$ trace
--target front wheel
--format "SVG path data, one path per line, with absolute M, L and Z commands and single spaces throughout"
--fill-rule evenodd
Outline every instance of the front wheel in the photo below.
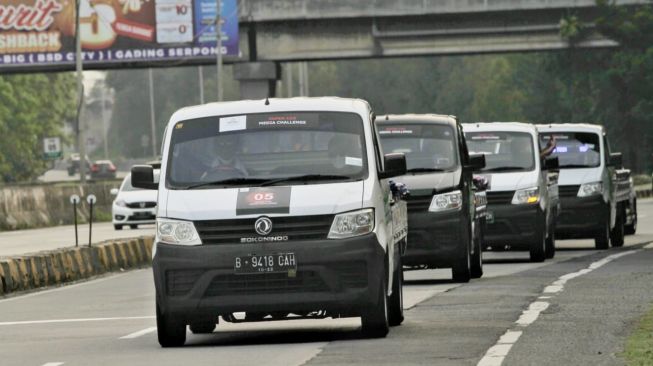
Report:
M 481 278 L 483 275 L 483 270 L 482 247 L 483 237 L 482 228 L 479 223 L 479 227 L 475 227 L 475 231 L 473 243 L 474 247 L 474 252 L 471 256 L 471 278 Z
M 380 286 L 376 305 L 370 307 L 364 310 L 361 318 L 362 328 L 362 332 L 365 337 L 372 338 L 381 338 L 386 336 L 389 331 L 389 323 L 388 304 L 387 287 L 386 280 L 380 281 Z
M 632 216 L 633 216 L 631 224 L 625 225 L 624 229 L 625 235 L 633 235 L 636 233 L 637 229 L 637 201 L 636 198 L 633 202 L 632 212 Z
M 546 247 L 545 249 L 546 259 L 550 259 L 554 258 L 556 249 L 555 246 L 555 229 L 551 229 L 547 238 L 546 239 Z
M 611 245 L 614 247 L 622 247 L 624 244 L 624 234 L 625 236 L 624 227 L 624 216 L 623 212 L 619 212 L 617 216 L 615 226 L 611 231 L 610 236 Z
M 199 322 L 192 322 L 189 327 L 192 333 L 195 334 L 208 334 L 212 333 L 215 329 L 217 325 L 213 322 L 209 321 L 201 321 Z
M 161 346 L 165 348 L 172 347 L 179 347 L 183 346 L 186 340 L 186 326 L 184 323 L 176 321 L 168 314 L 168 315 L 162 313 L 159 306 L 157 304 L 156 310 L 157 330 L 158 340 Z
M 123 226 L 121 225 L 116 225 L 118 224 L 114 225 L 114 229 L 117 230 L 122 230 L 123 228 Z
M 138 225 L 136 224 L 131 224 L 130 227 L 132 229 L 138 229 Z
M 536 239 L 530 244 L 529 253 L 531 262 L 543 262 L 546 258 L 546 235 L 542 229 L 542 232 L 538 234 Z
M 395 269 L 393 274 L 392 295 L 390 296 L 388 301 L 389 305 L 389 326 L 397 326 L 401 324 L 404 319 L 403 308 L 403 269 L 401 260 L 401 256 L 399 256 L 397 268 Z

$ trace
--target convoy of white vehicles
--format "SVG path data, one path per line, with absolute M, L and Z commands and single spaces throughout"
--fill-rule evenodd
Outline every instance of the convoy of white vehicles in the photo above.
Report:
M 598 125 L 537 125 L 521 123 L 482 123 L 460 124 L 455 117 L 440 115 L 390 115 L 376 118 L 367 101 L 338 98 L 293 98 L 216 103 L 180 109 L 172 116 L 164 134 L 161 166 L 144 165 L 132 167 L 131 180 L 133 187 L 157 191 L 155 245 L 153 254 L 158 340 L 164 348 L 184 345 L 187 325 L 193 333 L 212 333 L 218 321 L 245 322 L 320 318 L 361 317 L 363 335 L 380 338 L 403 321 L 403 270 L 450 267 L 454 281 L 465 282 L 483 275 L 483 250 L 528 250 L 532 262 L 554 257 L 556 238 L 595 238 L 597 249 L 623 245 L 623 234 L 636 231 L 636 199 L 629 196 L 631 183 L 629 171 L 621 168 L 621 154 L 611 154 L 604 129 Z

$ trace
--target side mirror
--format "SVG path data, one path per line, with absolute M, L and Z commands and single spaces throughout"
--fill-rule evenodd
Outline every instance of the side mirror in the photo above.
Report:
M 117 188 L 113 188 L 110 190 L 110 194 L 116 196 L 114 195 L 118 195 L 119 191 L 119 189 Z
M 611 153 L 610 156 L 608 164 L 609 166 L 618 167 L 620 167 L 619 168 L 623 166 L 623 160 L 622 153 L 618 152 L 614 153 Z
M 486 167 L 486 163 L 485 156 L 484 154 L 473 154 L 469 155 L 469 161 L 468 165 L 465 166 L 465 168 L 474 171 L 479 171 Z
M 407 170 L 406 163 L 406 159 L 404 153 L 393 153 L 384 155 L 384 166 L 385 170 L 379 174 L 380 179 L 389 178 L 405 175 Z
M 543 162 L 543 170 L 555 170 L 559 168 L 559 161 L 558 157 L 548 157 L 550 158 L 545 158 Z
M 132 167 L 131 172 L 132 186 L 143 189 L 156 190 L 158 189 L 158 184 L 154 180 L 154 173 L 152 165 L 137 165 Z

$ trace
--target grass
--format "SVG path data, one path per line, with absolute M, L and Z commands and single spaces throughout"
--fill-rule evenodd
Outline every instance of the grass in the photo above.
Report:
M 651 184 L 651 176 L 647 175 L 634 175 L 633 178 L 634 183 L 637 187 L 637 185 L 642 185 Z
M 632 366 L 653 366 L 653 308 L 645 315 L 640 319 L 635 330 L 626 341 L 625 349 L 621 355 L 625 360 L 627 365 Z

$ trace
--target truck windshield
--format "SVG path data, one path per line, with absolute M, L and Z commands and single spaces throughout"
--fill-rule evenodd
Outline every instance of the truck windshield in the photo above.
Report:
M 542 146 L 546 146 L 553 136 L 555 139 L 555 148 L 550 156 L 559 158 L 559 169 L 585 168 L 596 167 L 600 165 L 601 154 L 600 149 L 599 135 L 594 133 L 568 132 L 557 132 L 553 133 L 545 133 L 540 135 Z
M 243 186 L 305 184 L 309 181 L 320 181 L 326 183 L 364 179 L 367 175 L 367 167 L 362 119 L 356 114 L 337 112 L 282 112 L 266 114 L 253 114 L 203 118 L 179 122 L 173 127 L 166 179 L 167 186 L 172 189 L 209 188 L 239 185 Z
M 529 171 L 535 169 L 534 148 L 533 138 L 530 133 L 518 132 L 469 132 L 464 135 L 466 135 L 467 143 L 470 154 L 485 154 L 486 162 L 486 167 L 481 171 L 490 172 Z
M 384 153 L 404 153 L 406 157 L 407 169 L 414 172 L 445 171 L 454 169 L 457 165 L 457 154 L 454 130 L 449 125 L 389 123 L 379 123 L 378 130 Z

